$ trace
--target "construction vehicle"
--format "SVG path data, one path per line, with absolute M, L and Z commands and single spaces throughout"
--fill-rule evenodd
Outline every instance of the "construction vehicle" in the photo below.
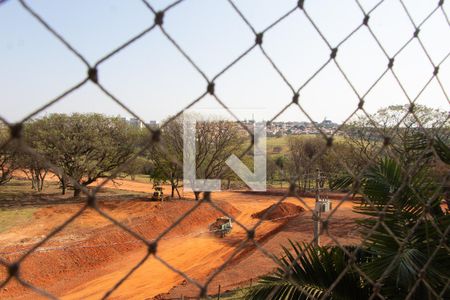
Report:
M 155 185 L 154 190 L 151 200 L 154 201 L 162 201 L 164 200 L 163 196 L 163 190 L 161 186 L 156 186 Z
M 226 236 L 225 235 L 230 233 L 232 229 L 232 222 L 231 218 L 225 216 L 217 218 L 215 222 L 209 225 L 209 231 L 214 234 L 217 235 L 222 238 Z

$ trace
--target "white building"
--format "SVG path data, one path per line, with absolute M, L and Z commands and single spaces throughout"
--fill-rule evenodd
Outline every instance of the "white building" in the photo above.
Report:
M 150 128 L 154 128 L 154 129 L 158 128 L 159 125 L 157 121 L 155 120 L 150 120 L 148 124 Z
M 130 125 L 138 128 L 141 129 L 145 127 L 143 122 L 136 118 L 132 118 L 128 121 Z

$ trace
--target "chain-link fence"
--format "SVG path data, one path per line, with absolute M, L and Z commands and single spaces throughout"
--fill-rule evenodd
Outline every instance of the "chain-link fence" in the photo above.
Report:
M 398 265 L 398 261 L 404 258 L 405 252 L 425 223 L 434 234 L 424 232 L 423 247 L 435 247 L 427 250 L 428 256 L 417 258 L 412 254 L 408 257 L 412 271 L 399 274 L 416 274 L 410 280 L 415 282 L 405 296 L 409 299 L 419 299 L 415 292 L 421 287 L 426 290 L 425 298 L 444 298 L 449 295 L 450 278 L 442 278 L 443 274 L 428 273 L 435 260 L 442 255 L 448 262 L 449 254 L 448 234 L 449 224 L 444 211 L 439 218 L 431 217 L 436 199 L 440 200 L 448 182 L 448 172 L 430 193 L 425 193 L 413 179 L 420 175 L 417 170 L 430 156 L 443 161 L 448 160 L 448 152 L 437 147 L 448 132 L 448 118 L 437 128 L 429 129 L 416 114 L 417 100 L 431 84 L 437 84 L 449 104 L 448 83 L 441 80 L 440 73 L 449 66 L 450 49 L 443 49 L 447 54 L 439 61 L 434 61 L 421 37 L 421 28 L 436 16 L 445 20 L 446 36 L 437 37 L 445 41 L 450 38 L 450 20 L 443 0 L 437 1 L 433 7 L 419 23 L 412 16 L 405 0 L 392 0 L 400 4 L 414 29 L 407 41 L 392 55 L 371 27 L 371 17 L 389 0 L 376 2 L 369 10 L 356 0 L 362 22 L 337 43 L 330 42 L 308 10 L 308 1 L 300 1 L 260 32 L 254 27 L 236 1 L 228 0 L 229 4 L 245 26 L 254 34 L 254 40 L 248 48 L 213 76 L 208 76 L 183 47 L 165 28 L 165 15 L 186 1 L 178 0 L 161 10 L 156 10 L 149 0 L 142 0 L 153 20 L 149 26 L 92 64 L 48 22 L 24 0 L 18 0 L 24 10 L 28 13 L 42 26 L 71 52 L 86 69 L 86 77 L 81 81 L 26 116 L 22 121 L 12 124 L 8 123 L 5 116 L 0 114 L 0 120 L 9 127 L 9 138 L 0 147 L 4 148 L 16 142 L 23 153 L 45 162 L 53 172 L 63 174 L 63 171 L 26 144 L 22 137 L 23 124 L 90 82 L 103 93 L 135 118 L 145 122 L 127 106 L 127 99 L 119 99 L 101 83 L 102 75 L 98 67 L 120 52 L 153 31 L 160 31 L 180 54 L 204 79 L 205 90 L 176 114 L 168 119 L 157 129 L 146 125 L 149 136 L 143 148 L 130 159 L 117 168 L 102 182 L 90 190 L 68 175 L 64 176 L 87 197 L 84 206 L 43 238 L 12 260 L 5 256 L 0 258 L 0 264 L 4 266 L 7 274 L 0 284 L 0 289 L 8 286 L 9 282 L 16 280 L 26 288 L 51 299 L 58 298 L 47 291 L 32 284 L 22 274 L 22 264 L 29 256 L 38 251 L 51 239 L 80 217 L 87 210 L 93 210 L 142 243 L 147 247 L 147 254 L 105 293 L 101 299 L 111 298 L 119 287 L 127 284 L 127 279 L 149 259 L 154 258 L 198 289 L 198 297 L 208 297 L 216 294 L 216 288 L 210 285 L 233 261 L 245 248 L 252 247 L 278 264 L 278 254 L 265 249 L 264 244 L 256 238 L 258 229 L 270 211 L 252 226 L 245 225 L 215 202 L 215 194 L 206 192 L 202 198 L 153 239 L 149 240 L 112 216 L 97 205 L 98 193 L 130 163 L 150 147 L 159 143 L 163 137 L 165 128 L 185 111 L 209 95 L 248 131 L 252 145 L 253 134 L 227 105 L 227 100 L 216 92 L 215 85 L 219 85 L 222 76 L 237 65 L 252 52 L 260 51 L 274 71 L 283 81 L 292 96 L 283 100 L 286 105 L 281 111 L 275 113 L 269 124 L 275 120 L 291 107 L 297 107 L 310 121 L 324 141 L 324 145 L 306 164 L 311 167 L 327 153 L 333 153 L 336 138 L 356 115 L 365 116 L 372 131 L 378 134 L 380 147 L 373 154 L 372 161 L 356 169 L 342 158 L 338 161 L 339 167 L 347 176 L 347 189 L 327 214 L 322 214 L 303 196 L 298 188 L 304 173 L 291 174 L 283 179 L 289 182 L 289 188 L 278 197 L 273 210 L 290 198 L 295 198 L 306 210 L 305 214 L 313 217 L 317 230 L 346 255 L 345 265 L 320 293 L 299 284 L 297 288 L 313 298 L 338 298 L 334 293 L 347 278 L 348 273 L 356 274 L 367 284 L 369 299 L 385 299 L 389 297 L 383 293 L 386 280 Z M 187 217 L 196 211 L 200 205 L 208 205 L 233 220 L 235 224 L 244 230 L 246 237 L 235 246 L 231 254 L 201 282 L 191 277 L 186 271 L 173 266 L 160 255 L 159 243 L 178 225 Z M 301 13 L 312 26 L 329 51 L 329 57 L 303 83 L 291 83 L 265 47 L 265 35 L 289 18 L 295 13 Z M 359 101 L 351 108 L 352 112 L 330 135 L 316 122 L 302 105 L 302 91 L 329 65 L 335 66 Z M 363 94 L 357 89 L 337 59 L 341 48 L 360 30 L 367 30 L 385 57 L 384 69 Z M 394 77 L 398 89 L 408 100 L 407 109 L 401 119 L 387 128 L 382 128 L 365 107 L 365 100 L 387 74 Z M 373 208 L 370 224 L 366 223 L 364 234 L 359 244 L 352 248 L 345 246 L 330 230 L 335 215 L 346 201 L 350 201 L 355 194 L 359 195 L 366 206 Z M 417 95 L 411 95 L 395 71 L 396 59 L 411 43 L 417 43 L 427 58 L 432 69 L 424 86 L 419 86 Z M 381 206 L 376 197 L 368 195 L 361 190 L 371 180 L 366 176 L 375 167 L 377 160 L 387 156 L 399 165 L 397 189 L 391 192 L 386 203 Z M 403 122 L 410 117 L 417 123 L 416 130 L 423 138 L 415 163 L 407 166 L 400 164 L 403 158 L 393 150 L 393 140 L 402 130 Z M 361 252 L 367 243 L 373 240 L 381 234 L 396 246 L 396 250 L 381 263 L 376 277 L 358 264 Z M 392 209 L 397 201 L 403 201 L 405 189 L 410 196 L 421 200 L 421 209 L 414 224 L 405 225 L 407 232 L 400 236 L 388 218 L 393 213 L 403 213 Z M 318 244 L 319 234 L 310 239 L 291 261 L 301 261 L 314 255 L 307 248 Z M 295 263 L 285 265 L 284 274 L 278 279 L 296 282 L 292 279 L 299 272 Z M 270 298 L 279 293 L 289 294 L 281 284 L 260 298 Z M 383 252 L 383 246 L 371 244 L 375 248 Z M 0 1 L 0 11 L 5 4 L 9 1 Z M 431 282 L 435 279 L 440 283 Z

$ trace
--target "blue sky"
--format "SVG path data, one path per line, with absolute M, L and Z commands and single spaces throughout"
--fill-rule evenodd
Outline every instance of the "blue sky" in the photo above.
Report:
M 86 73 L 86 67 L 39 23 L 15 0 L 10 0 L 0 6 L 0 116 L 11 122 L 17 121 L 82 80 Z M 161 120 L 177 112 L 204 92 L 207 83 L 157 28 L 99 66 L 99 81 L 144 120 Z M 61 1 L 42 0 L 26 2 L 35 10 L 92 64 L 114 49 L 152 24 L 154 17 L 141 1 L 95 0 Z M 226 0 L 187 0 L 167 12 L 163 26 L 210 79 L 254 43 L 254 35 Z M 250 118 L 253 113 L 257 119 L 270 119 L 290 101 L 292 93 L 257 47 L 216 81 L 216 94 L 241 118 Z M 330 51 L 301 11 L 297 10 L 265 34 L 263 46 L 294 88 L 298 88 L 328 59 Z M 312 118 L 319 121 L 326 117 L 338 122 L 342 121 L 357 107 L 358 99 L 334 65 L 332 62 L 301 91 L 299 102 Z M 386 68 L 387 59 L 371 37 L 367 28 L 363 27 L 338 49 L 337 61 L 362 95 Z M 362 22 L 363 14 L 354 0 L 313 0 L 304 2 L 307 11 L 333 47 Z M 370 26 L 391 56 L 412 36 L 414 29 L 398 0 L 387 0 L 371 13 Z M 418 41 L 414 40 L 396 57 L 394 69 L 411 98 L 415 98 L 432 74 L 433 69 Z M 111 115 L 130 116 L 106 96 L 94 84 L 89 83 L 40 114 L 55 112 L 99 112 Z M 294 6 L 297 1 L 242 0 L 234 1 L 257 31 L 261 31 Z M 434 63 L 440 62 L 450 51 L 450 27 L 440 9 L 423 26 L 420 36 Z M 388 73 L 366 98 L 366 109 L 370 112 L 391 104 L 406 104 L 407 100 L 392 76 Z M 449 102 L 439 87 L 435 79 L 416 102 L 449 111 Z M 438 1 L 404 0 L 416 24 L 420 23 L 437 5 Z M 450 91 L 450 57 L 441 66 L 439 76 L 448 94 Z M 305 116 L 295 107 L 290 107 L 278 120 L 307 120 Z M 219 108 L 218 104 L 210 97 L 205 97 L 194 108 Z M 173 1 L 148 1 L 157 9 L 162 9 Z M 370 10 L 378 1 L 360 0 L 366 11 Z M 450 1 L 445 1 L 444 10 L 450 15 Z

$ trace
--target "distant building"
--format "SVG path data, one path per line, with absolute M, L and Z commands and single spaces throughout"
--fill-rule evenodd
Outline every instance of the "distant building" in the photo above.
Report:
M 148 124 L 150 128 L 158 128 L 159 126 L 158 122 L 155 120 L 150 120 Z
M 326 118 L 318 125 L 325 128 L 333 128 L 337 126 L 338 125 L 334 123 L 330 120 L 327 120 Z
M 143 122 L 136 118 L 132 118 L 128 121 L 130 125 L 140 129 L 144 128 L 145 126 Z

